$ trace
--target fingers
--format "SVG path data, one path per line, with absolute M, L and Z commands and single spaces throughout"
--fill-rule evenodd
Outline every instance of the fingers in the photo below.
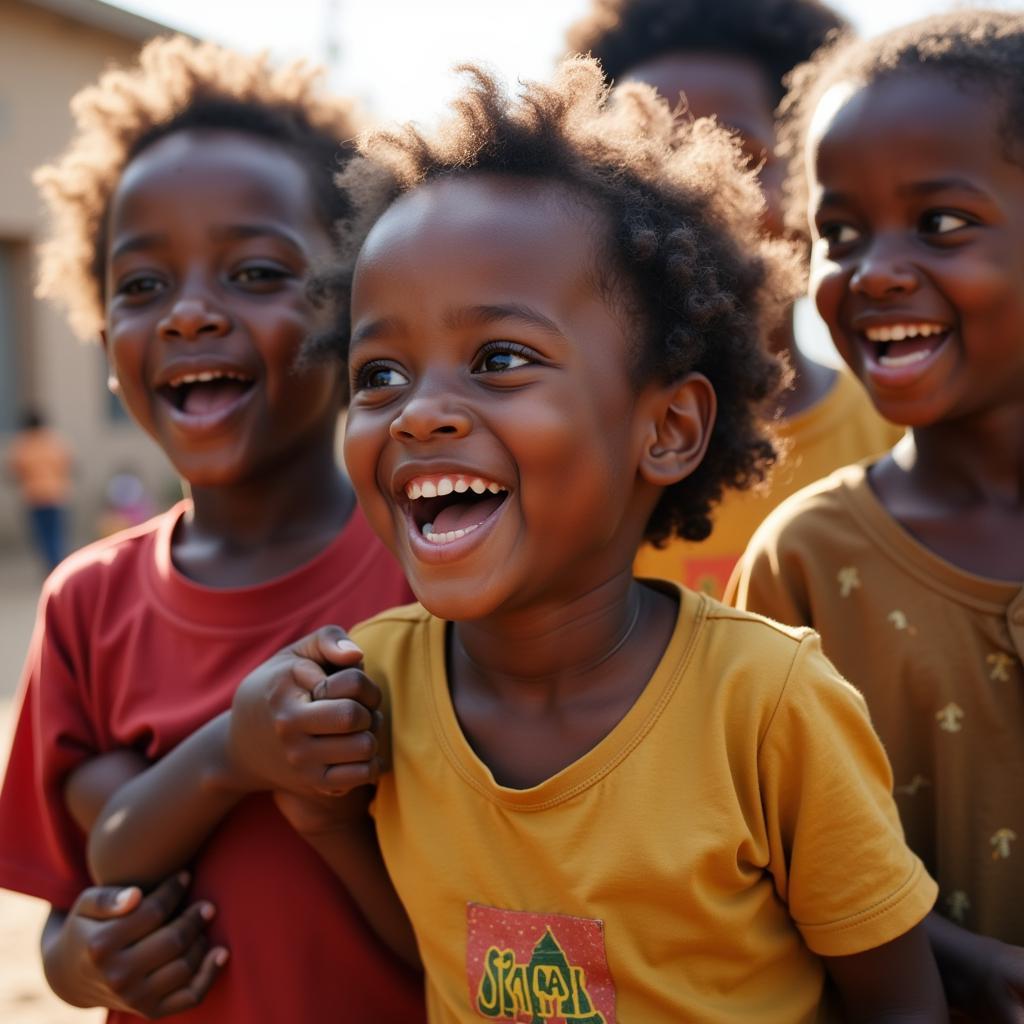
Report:
M 287 649 L 292 655 L 324 666 L 345 667 L 358 665 L 362 659 L 362 653 L 358 646 L 350 640 L 344 630 L 334 624 L 321 628 L 301 639 Z
M 205 900 L 189 907 L 174 919 L 144 936 L 131 946 L 130 953 L 133 968 L 149 974 L 179 960 L 191 963 L 190 974 L 198 968 L 201 959 L 207 948 L 205 929 L 215 915 L 214 906 Z
M 382 695 L 379 687 L 362 671 L 353 668 L 343 670 L 324 677 L 317 683 L 312 693 L 314 701 L 329 700 L 353 700 L 372 710 L 379 708 Z
M 160 1017 L 183 1012 L 200 1004 L 228 960 L 228 950 L 220 946 L 207 950 L 196 970 L 183 974 L 188 968 L 183 962 L 172 964 L 153 975 L 150 981 L 155 985 L 166 986 L 169 992 L 159 1000 L 154 1016 Z
M 187 872 L 182 872 L 167 879 L 139 902 L 132 911 L 125 914 L 122 921 L 123 927 L 119 928 L 116 933 L 98 939 L 101 945 L 107 941 L 115 942 L 120 946 L 135 943 L 164 925 L 175 913 L 183 901 L 190 878 Z
M 137 908 L 142 898 L 142 892 L 138 887 L 94 886 L 86 889 L 81 892 L 72 909 L 72 913 L 94 920 L 107 920 L 122 917 Z
M 317 700 L 296 711 L 296 720 L 301 731 L 308 736 L 315 737 L 340 736 L 366 731 L 371 732 L 375 730 L 377 714 L 358 701 L 345 698 L 337 700 Z

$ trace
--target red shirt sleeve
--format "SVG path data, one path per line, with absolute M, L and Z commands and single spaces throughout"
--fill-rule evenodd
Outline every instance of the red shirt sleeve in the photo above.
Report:
M 71 770 L 98 751 L 80 666 L 76 662 L 72 609 L 62 606 L 61 593 L 48 587 L 42 597 L 22 680 L 19 711 L 11 752 L 0 796 L 0 886 L 45 899 L 59 909 L 69 908 L 83 888 L 91 884 L 85 861 L 85 837 L 67 811 L 63 795 L 64 784 Z

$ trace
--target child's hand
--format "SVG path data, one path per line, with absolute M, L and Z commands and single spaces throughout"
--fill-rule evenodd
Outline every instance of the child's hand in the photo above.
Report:
M 138 1014 L 151 1019 L 185 1011 L 201 1003 L 227 959 L 227 949 L 210 946 L 204 932 L 213 915 L 213 905 L 202 901 L 179 912 L 189 878 L 185 874 L 167 880 L 144 898 L 139 888 L 91 887 L 81 893 L 51 941 L 44 940 L 44 964 L 48 981 L 56 994 L 74 1006 L 101 1007 Z
M 286 648 L 250 673 L 240 684 L 231 708 L 228 744 L 229 759 L 253 789 L 270 789 L 308 796 L 342 796 L 354 788 L 375 782 L 380 770 L 375 732 L 379 723 L 380 691 L 357 667 L 363 654 L 338 626 L 326 626 Z

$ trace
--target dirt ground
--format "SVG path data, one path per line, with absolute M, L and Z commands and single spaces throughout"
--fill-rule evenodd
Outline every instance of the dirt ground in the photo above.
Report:
M 103 1011 L 75 1009 L 64 1004 L 49 991 L 41 972 L 38 950 L 38 940 L 48 907 L 43 902 L 0 889 L 0 1020 L 6 1024 L 97 1024 L 104 1019 Z M 6 762 L 13 725 L 14 697 L 21 665 L 30 633 L 39 581 L 35 567 L 26 557 L 6 555 L 0 557 L 0 774 Z

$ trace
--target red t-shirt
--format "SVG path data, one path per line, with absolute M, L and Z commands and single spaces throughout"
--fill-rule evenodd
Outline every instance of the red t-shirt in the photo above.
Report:
M 61 788 L 72 768 L 100 752 L 132 746 L 154 761 L 228 706 L 241 678 L 287 643 L 329 622 L 347 627 L 383 609 L 411 599 L 405 579 L 358 509 L 331 546 L 302 568 L 261 586 L 214 590 L 186 580 L 171 564 L 171 533 L 187 505 L 183 503 L 152 521 L 87 547 L 64 562 L 45 584 L 23 679 L 21 709 L 0 801 L 0 886 L 31 894 L 65 910 L 90 882 L 84 858 L 85 838 L 65 809 Z M 210 838 L 195 861 L 193 896 L 212 899 L 219 912 L 209 932 L 231 950 L 231 959 L 201 1006 L 179 1019 L 217 1024 L 412 1023 L 424 1019 L 422 988 L 376 941 L 338 880 L 277 812 L 268 793 L 243 800 Z M 139 1021 L 137 1016 L 111 1012 L 110 1022 Z

